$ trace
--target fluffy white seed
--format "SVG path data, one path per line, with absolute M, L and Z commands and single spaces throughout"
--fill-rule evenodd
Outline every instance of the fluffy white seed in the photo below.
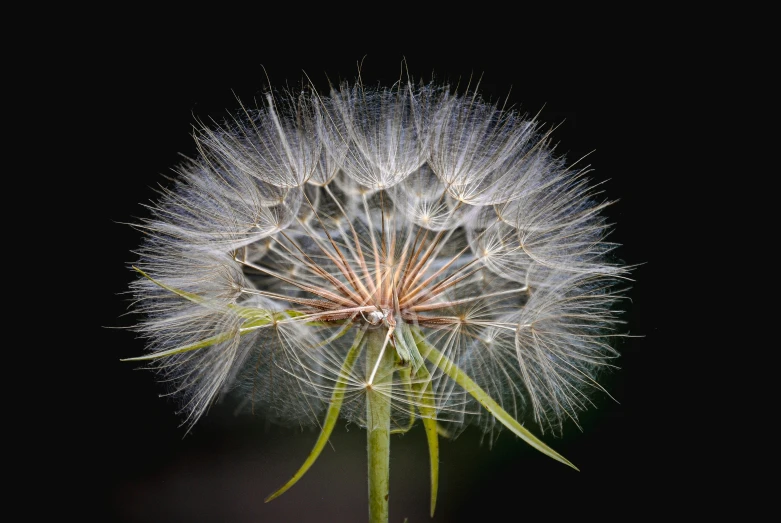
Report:
M 186 423 L 194 423 L 219 395 L 235 389 L 254 408 L 261 408 L 280 421 L 317 422 L 338 383 L 346 383 L 342 417 L 364 425 L 368 369 L 375 367 L 363 352 L 348 370 L 342 367 L 358 330 L 383 328 L 399 365 L 391 380 L 375 379 L 391 399 L 394 426 L 406 427 L 425 399 L 454 433 L 471 421 L 492 433 L 500 428 L 435 362 L 412 359 L 402 326 L 415 329 L 519 420 L 527 416 L 555 431 L 589 405 L 589 390 L 600 389 L 595 377 L 617 355 L 609 342 L 618 326 L 616 283 L 627 270 L 608 258 L 615 245 L 605 242 L 610 229 L 601 213 L 605 205 L 586 178 L 587 170 L 572 171 L 553 153 L 539 123 L 482 101 L 476 93 L 454 94 L 445 86 L 396 85 L 386 90 L 344 83 L 326 97 L 307 92 L 266 96 L 262 107 L 244 110 L 233 120 L 216 127 L 201 126 L 195 137 L 200 155 L 177 168 L 178 180 L 151 208 L 151 216 L 138 225 L 147 233 L 136 264 L 146 275 L 133 284 L 137 311 L 146 315 L 140 326 L 155 366 L 181 400 Z M 424 399 L 414 376 L 404 382 L 404 367 L 424 364 L 432 382 Z

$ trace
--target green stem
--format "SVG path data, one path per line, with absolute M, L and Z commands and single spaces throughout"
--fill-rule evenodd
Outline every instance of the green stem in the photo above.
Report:
M 389 344 L 385 345 L 387 331 L 379 330 L 372 330 L 366 333 L 367 342 L 366 375 L 368 383 L 366 403 L 367 407 L 367 432 L 369 507 L 369 523 L 388 523 L 390 431 L 392 378 L 394 367 L 394 350 Z

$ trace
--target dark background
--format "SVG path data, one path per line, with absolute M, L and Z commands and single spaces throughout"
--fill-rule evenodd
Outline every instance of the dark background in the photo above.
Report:
M 153 188 L 180 160 L 179 154 L 195 154 L 190 132 L 196 118 L 218 120 L 239 106 L 235 96 L 250 102 L 269 82 L 275 87 L 300 85 L 304 70 L 322 92 L 330 81 L 355 78 L 361 58 L 363 83 L 388 85 L 399 78 L 403 55 L 414 78 L 469 81 L 481 76 L 480 89 L 485 99 L 508 101 L 556 129 L 557 150 L 573 161 L 588 153 L 595 181 L 603 181 L 607 197 L 618 200 L 606 213 L 616 223 L 613 240 L 623 244 L 618 253 L 627 264 L 637 264 L 625 316 L 630 334 L 639 336 L 619 342 L 621 369 L 601 381 L 618 402 L 600 394 L 593 397 L 597 407 L 581 415 L 582 432 L 570 422 L 561 438 L 542 438 L 581 469 L 578 473 L 546 457 L 506 432 L 490 449 L 473 427 L 453 441 L 442 441 L 439 499 L 434 520 L 428 518 L 429 485 L 426 441 L 420 426 L 392 439 L 390 517 L 393 522 L 527 521 L 531 518 L 626 520 L 660 511 L 681 495 L 687 472 L 668 468 L 671 431 L 665 412 L 675 409 L 663 401 L 668 378 L 663 364 L 671 348 L 660 341 L 665 334 L 657 304 L 666 287 L 660 271 L 662 231 L 657 215 L 664 206 L 663 185 L 673 175 L 655 170 L 654 147 L 645 140 L 644 124 L 660 115 L 617 74 L 606 78 L 587 68 L 554 83 L 534 69 L 516 67 L 500 56 L 450 52 L 447 56 L 403 54 L 319 53 L 278 53 L 268 47 L 236 56 L 229 46 L 213 56 L 186 45 L 179 48 L 113 49 L 108 59 L 94 61 L 86 88 L 90 92 L 74 109 L 86 131 L 75 137 L 73 154 L 78 154 L 79 141 L 98 151 L 79 179 L 89 194 L 90 265 L 99 283 L 88 286 L 94 294 L 88 357 L 80 360 L 72 387 L 78 398 L 65 430 L 74 438 L 70 466 L 91 480 L 67 479 L 61 488 L 74 491 L 70 500 L 105 521 L 188 521 L 205 522 L 366 521 L 367 508 L 365 431 L 339 424 L 321 458 L 294 488 L 267 505 L 262 500 L 287 480 L 307 456 L 317 433 L 268 425 L 261 416 L 234 416 L 227 406 L 217 405 L 187 435 L 172 401 L 158 396 L 163 390 L 150 373 L 118 359 L 142 354 L 144 344 L 125 328 L 133 324 L 124 292 L 135 277 L 128 268 L 141 235 L 126 224 L 146 214 L 141 204 L 156 198 Z

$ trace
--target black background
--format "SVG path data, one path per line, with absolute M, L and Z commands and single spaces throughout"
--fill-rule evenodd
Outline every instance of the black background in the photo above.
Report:
M 581 416 L 582 432 L 570 422 L 561 438 L 542 438 L 581 469 L 578 473 L 546 457 L 506 432 L 490 449 L 473 427 L 453 441 L 442 441 L 439 500 L 433 521 L 428 516 L 429 485 L 426 441 L 420 426 L 392 439 L 390 517 L 393 522 L 527 521 L 531 518 L 625 520 L 660 511 L 680 496 L 686 472 L 668 470 L 670 428 L 664 416 L 673 408 L 663 400 L 667 377 L 663 364 L 669 352 L 657 303 L 665 290 L 660 268 L 662 185 L 671 174 L 655 170 L 655 147 L 645 140 L 644 124 L 660 115 L 617 74 L 606 78 L 588 67 L 553 81 L 534 69 L 518 67 L 504 58 L 476 53 L 378 54 L 320 52 L 280 53 L 268 47 L 236 54 L 228 44 L 220 53 L 206 54 L 196 46 L 112 49 L 105 59 L 91 61 L 86 95 L 71 107 L 82 129 L 73 141 L 73 156 L 80 154 L 79 143 L 95 151 L 78 176 L 88 209 L 89 293 L 95 308 L 82 321 L 93 327 L 69 383 L 77 397 L 63 430 L 73 437 L 69 469 L 84 472 L 61 485 L 83 511 L 96 511 L 101 521 L 194 521 L 203 522 L 366 521 L 365 431 L 340 424 L 317 463 L 293 489 L 267 505 L 262 500 L 288 479 L 306 457 L 318 434 L 312 430 L 292 430 L 266 424 L 262 417 L 236 416 L 218 403 L 187 435 L 173 401 L 157 396 L 163 391 L 150 373 L 118 359 L 142 354 L 144 344 L 125 328 L 133 324 L 124 292 L 135 277 L 128 268 L 141 235 L 126 224 L 146 215 L 141 203 L 155 199 L 154 187 L 180 160 L 179 154 L 195 154 L 190 132 L 196 118 L 218 120 L 239 106 L 236 97 L 249 102 L 267 85 L 296 87 L 306 73 L 322 92 L 330 81 L 355 79 L 361 59 L 363 83 L 388 85 L 400 77 L 403 57 L 413 77 L 465 83 L 480 78 L 480 92 L 491 101 L 508 101 L 556 129 L 557 150 L 573 161 L 588 153 L 595 181 L 603 181 L 607 197 L 619 200 L 606 212 L 616 225 L 612 239 L 624 245 L 617 252 L 627 264 L 638 264 L 626 306 L 627 329 L 634 337 L 619 342 L 621 369 L 601 381 L 616 399 L 595 395 L 596 406 Z

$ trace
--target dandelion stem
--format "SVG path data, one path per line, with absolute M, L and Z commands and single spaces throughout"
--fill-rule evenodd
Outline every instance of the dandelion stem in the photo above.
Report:
M 393 351 L 384 350 L 387 338 L 382 330 L 372 330 L 367 332 L 367 342 L 366 375 L 372 373 L 373 381 L 367 388 L 366 406 L 367 410 L 367 437 L 369 504 L 369 523 L 388 523 L 390 426 L 391 410 L 391 393 L 394 359 Z M 379 364 L 373 365 L 376 360 Z

